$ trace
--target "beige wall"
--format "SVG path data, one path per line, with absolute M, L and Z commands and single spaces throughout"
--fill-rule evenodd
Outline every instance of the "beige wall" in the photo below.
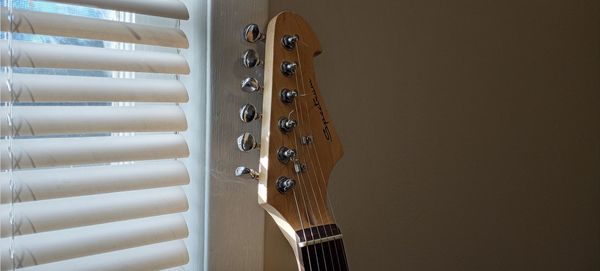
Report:
M 271 0 L 271 15 L 286 8 L 304 15 L 320 36 L 324 53 L 317 59 L 318 79 L 336 128 L 344 144 L 346 154 L 333 174 L 330 191 L 336 215 L 344 233 L 351 270 L 600 270 L 600 1 L 516 1 L 294 0 Z M 291 251 L 271 224 L 266 237 L 265 270 L 293 270 Z

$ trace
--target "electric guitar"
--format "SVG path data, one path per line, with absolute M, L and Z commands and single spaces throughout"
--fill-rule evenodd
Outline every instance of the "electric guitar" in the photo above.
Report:
M 321 48 L 315 33 L 303 18 L 291 12 L 282 12 L 270 21 L 266 35 L 261 33 L 256 25 L 248 25 L 244 32 L 244 38 L 251 42 L 266 40 L 264 86 L 260 86 L 256 80 L 249 78 L 242 82 L 242 90 L 249 92 L 262 92 L 263 98 L 262 115 L 251 105 L 246 105 L 240 111 L 240 118 L 247 123 L 262 118 L 262 123 L 260 143 L 249 133 L 242 134 L 238 139 L 238 147 L 243 151 L 260 150 L 259 172 L 245 167 L 236 168 L 236 176 L 247 176 L 257 180 L 259 184 L 258 193 L 259 203 L 273 218 L 293 249 L 300 270 L 321 271 L 333 271 L 348 270 L 347 262 L 341 232 L 336 221 L 327 196 L 328 179 L 333 168 L 342 155 L 343 150 L 326 108 L 315 78 L 314 57 L 320 54 Z M 256 52 L 249 50 L 244 55 L 243 64 L 249 68 L 263 64 L 257 57 Z

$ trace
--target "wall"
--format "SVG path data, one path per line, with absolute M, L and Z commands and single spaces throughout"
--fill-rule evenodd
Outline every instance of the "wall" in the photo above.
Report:
M 345 155 L 333 174 L 330 192 L 338 221 L 343 229 L 351 270 L 600 270 L 600 1 L 512 1 L 298 0 L 271 0 L 271 15 L 288 8 L 305 16 L 320 36 L 324 53 L 317 59 L 318 79 L 335 126 L 345 146 Z M 268 222 L 265 240 L 265 270 L 294 270 L 291 251 L 274 226 Z
M 263 270 L 264 211 L 257 203 L 257 185 L 254 181 L 233 176 L 237 166 L 256 167 L 259 157 L 258 152 L 243 153 L 238 150 L 236 142 L 237 137 L 244 132 L 249 132 L 255 135 L 259 135 L 260 127 L 256 122 L 248 124 L 240 122 L 239 110 L 242 105 L 250 103 L 260 107 L 261 96 L 246 93 L 240 90 L 240 81 L 249 76 L 259 78 L 264 77 L 259 69 L 245 69 L 241 63 L 241 56 L 245 50 L 252 48 L 260 50 L 259 44 L 251 44 L 242 39 L 241 30 L 249 23 L 267 21 L 268 0 L 212 0 L 207 2 L 208 16 L 208 24 L 199 24 L 195 27 L 210 29 L 208 36 L 208 66 L 211 70 L 207 79 L 208 98 L 207 113 L 212 117 L 208 129 L 210 152 L 206 153 L 209 164 L 205 172 L 207 180 L 205 197 L 206 201 L 205 225 L 204 270 L 229 271 L 241 270 L 248 271 Z

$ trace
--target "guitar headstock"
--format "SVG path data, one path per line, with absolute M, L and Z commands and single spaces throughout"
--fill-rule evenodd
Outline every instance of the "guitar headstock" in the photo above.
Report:
M 270 21 L 266 36 L 264 93 L 261 138 L 259 192 L 259 201 L 277 221 L 280 227 L 290 227 L 295 232 L 313 226 L 335 224 L 328 205 L 327 192 L 328 179 L 333 168 L 343 153 L 342 148 L 326 108 L 316 80 L 314 66 L 314 57 L 321 53 L 320 44 L 314 32 L 304 19 L 297 15 L 289 12 L 282 12 Z M 293 180 L 294 186 L 288 190 L 288 186 Z
M 260 146 L 260 167 L 259 172 L 239 170 L 238 174 L 245 173 L 259 180 L 258 194 L 260 203 L 275 220 L 290 243 L 297 244 L 297 232 L 313 227 L 335 224 L 328 202 L 327 189 L 329 176 L 336 163 L 342 156 L 343 150 L 327 110 L 315 77 L 314 59 L 321 51 L 320 44 L 314 32 L 304 19 L 292 12 L 282 12 L 270 21 L 266 35 L 266 48 L 265 52 L 262 121 L 260 144 L 248 135 L 238 138 L 239 145 L 247 150 Z M 261 39 L 263 35 L 248 27 L 245 33 L 247 41 Z M 243 110 L 242 119 L 251 120 L 256 118 L 255 110 Z

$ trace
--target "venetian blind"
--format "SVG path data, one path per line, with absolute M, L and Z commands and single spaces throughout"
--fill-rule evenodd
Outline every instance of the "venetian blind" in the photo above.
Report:
M 182 187 L 190 182 L 186 166 L 179 159 L 189 156 L 188 144 L 180 133 L 187 129 L 186 116 L 178 104 L 188 102 L 187 90 L 176 76 L 190 72 L 187 60 L 176 50 L 188 48 L 187 36 L 176 26 L 160 26 L 21 9 L 10 6 L 2 8 L 0 25 L 6 39 L 0 41 L 0 61 L 5 70 L 0 81 L 0 170 L 1 270 L 47 271 L 84 270 L 159 270 L 180 267 L 190 260 L 184 240 L 188 235 L 188 228 L 182 212 L 188 210 L 188 201 Z M 177 0 L 53 0 L 52 2 L 183 20 L 190 18 L 185 5 Z M 12 35 L 18 33 L 86 39 L 173 49 L 158 51 L 97 47 L 14 40 Z M 113 75 L 116 71 L 155 74 L 159 76 L 121 78 L 110 76 L 40 74 L 36 70 L 100 70 Z M 117 106 L 122 103 L 134 104 L 134 106 Z

